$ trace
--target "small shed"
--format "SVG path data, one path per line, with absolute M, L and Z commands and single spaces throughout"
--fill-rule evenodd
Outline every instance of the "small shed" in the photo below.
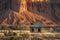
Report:
M 33 32 L 41 32 L 42 22 L 34 22 L 32 23 L 31 23 L 30 27 L 30 31 Z

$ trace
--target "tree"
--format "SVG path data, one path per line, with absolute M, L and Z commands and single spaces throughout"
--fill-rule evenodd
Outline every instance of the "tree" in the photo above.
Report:
M 1 30 L 2 26 L 0 23 L 0 28 Z
M 16 40 L 16 38 L 15 37 L 11 37 L 10 40 Z

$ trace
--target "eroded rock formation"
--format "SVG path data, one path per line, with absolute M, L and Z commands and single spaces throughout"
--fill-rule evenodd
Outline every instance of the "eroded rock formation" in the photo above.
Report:
M 44 1 L 42 4 L 40 2 L 31 2 L 31 3 L 28 3 L 25 0 L 21 1 L 21 0 L 10 0 L 8 1 L 8 0 L 4 0 L 4 1 L 0 0 L 0 2 L 1 4 L 0 4 L 0 9 L 1 11 L 0 11 L 0 24 L 2 24 L 2 25 L 21 25 L 25 23 L 27 24 L 30 24 L 32 22 L 42 21 L 45 24 L 47 25 L 48 23 L 56 24 L 57 23 L 57 24 L 60 24 L 60 16 L 59 13 L 58 14 L 56 13 L 56 15 L 55 16 L 53 16 L 54 15 L 54 13 L 53 14 L 51 13 L 51 7 L 50 7 L 50 3 L 45 3 Z M 56 20 L 56 17 L 58 18 L 58 20 Z M 60 8 L 57 8 L 57 10 Z M 59 11 L 56 11 L 56 12 L 59 12 Z M 22 6 L 23 8 L 21 8 Z M 55 8 L 54 8 L 56 10 Z M 52 20 L 54 20 L 52 21 Z M 24 2 L 23 2 L 24 1 Z M 2 5 L 3 5 L 3 6 Z M 52 11 L 53 11 L 53 10 Z M 58 17 L 57 16 L 58 16 Z M 54 18 L 55 17 L 55 18 Z M 48 21 L 49 20 L 49 21 Z M 59 20 L 59 21 L 58 21 Z

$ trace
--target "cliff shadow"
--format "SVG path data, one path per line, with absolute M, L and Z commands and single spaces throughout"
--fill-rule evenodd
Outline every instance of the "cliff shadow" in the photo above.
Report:
M 20 1 L 18 0 L 10 0 L 10 9 L 12 9 L 14 11 L 19 12 L 20 6 Z

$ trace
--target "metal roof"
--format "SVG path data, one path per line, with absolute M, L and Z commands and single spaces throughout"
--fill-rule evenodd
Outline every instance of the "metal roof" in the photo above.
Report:
M 31 24 L 30 27 L 42 27 L 42 22 L 34 22 L 32 26 Z

